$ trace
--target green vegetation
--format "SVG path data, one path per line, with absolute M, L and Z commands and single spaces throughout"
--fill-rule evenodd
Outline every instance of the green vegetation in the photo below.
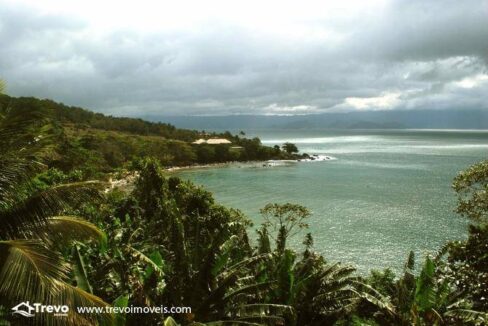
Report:
M 292 143 L 287 142 L 282 145 L 282 149 L 287 153 L 289 154 L 298 153 L 298 149 L 296 145 Z
M 95 201 L 98 196 L 94 182 L 83 182 L 42 186 L 34 181 L 34 177 L 47 167 L 43 162 L 50 152 L 45 140 L 51 137 L 49 124 L 44 121 L 43 111 L 15 110 L 7 110 L 0 124 L 0 221 L 0 304 L 10 308 L 12 303 L 18 303 L 28 299 L 34 302 L 67 305 L 72 308 L 70 314 L 62 321 L 72 324 L 90 323 L 96 321 L 96 316 L 82 316 L 76 313 L 74 309 L 77 305 L 98 306 L 106 306 L 105 302 L 92 294 L 70 284 L 69 279 L 70 272 L 62 253 L 64 246 L 71 246 L 76 241 L 99 240 L 103 239 L 103 232 L 87 221 L 65 214 L 70 210 L 87 201 Z M 37 323 L 51 323 L 53 317 L 49 315 L 36 316 Z
M 225 149 L 189 144 L 201 133 L 176 129 L 164 124 L 152 124 L 136 120 L 104 117 L 79 109 L 68 109 L 49 101 L 2 97 L 0 137 L 0 324 L 25 322 L 24 316 L 11 316 L 9 309 L 22 301 L 68 304 L 71 308 L 68 317 L 54 317 L 47 314 L 38 314 L 31 323 L 42 325 L 414 325 L 485 325 L 488 320 L 488 238 L 487 215 L 488 163 L 480 163 L 455 178 L 454 188 L 459 194 L 459 213 L 472 219 L 467 241 L 448 243 L 438 254 L 424 258 L 420 270 L 415 270 L 415 256 L 410 252 L 402 274 L 397 277 L 391 270 L 373 271 L 366 277 L 360 277 L 352 266 L 329 261 L 314 250 L 312 234 L 307 233 L 310 211 L 299 204 L 268 204 L 261 211 L 264 223 L 256 228 L 257 236 L 253 241 L 248 233 L 254 227 L 240 211 L 224 207 L 215 202 L 211 193 L 186 181 L 163 175 L 163 167 L 177 163 L 186 164 L 218 158 L 224 160 Z M 141 314 L 93 315 L 76 313 L 76 306 L 191 306 L 191 313 L 173 314 Z M 133 190 L 100 192 L 103 182 L 82 181 L 91 176 L 99 176 L 125 165 L 138 171 Z M 244 154 L 254 153 L 253 159 L 289 155 L 279 149 L 261 146 L 260 141 L 224 134 L 220 135 L 245 148 Z M 288 244 L 291 237 L 303 237 L 303 248 L 295 251 Z M 105 121 L 98 126 L 97 117 Z
M 75 169 L 81 171 L 84 179 L 93 178 L 100 178 L 104 174 L 129 165 L 131 161 L 147 156 L 155 158 L 165 167 L 228 162 L 233 161 L 248 161 L 276 159 L 293 159 L 302 157 L 296 152 L 263 146 L 258 138 L 248 139 L 238 135 L 233 135 L 229 132 L 219 133 L 208 133 L 201 131 L 179 129 L 169 124 L 148 122 L 140 119 L 113 117 L 91 112 L 80 108 L 70 107 L 47 100 L 41 100 L 34 98 L 15 98 L 0 94 L 0 116 L 4 115 L 7 110 L 28 110 L 36 112 L 41 111 L 48 113 L 53 122 L 52 127 L 56 133 L 55 145 L 58 156 L 51 161 L 51 166 L 67 172 Z M 196 140 L 202 138 L 208 139 L 213 137 L 224 138 L 232 142 L 232 144 L 209 145 L 205 144 L 191 144 Z

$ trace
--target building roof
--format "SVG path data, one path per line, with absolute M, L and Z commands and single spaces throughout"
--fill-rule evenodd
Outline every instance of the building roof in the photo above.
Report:
M 225 144 L 231 144 L 232 142 L 226 139 L 222 138 L 214 138 L 206 140 L 204 139 L 199 139 L 191 143 L 194 144 L 208 144 L 212 145 Z
M 227 140 L 228 139 L 218 138 L 212 138 L 214 139 L 209 139 L 207 140 L 207 144 L 231 144 L 231 141 Z
M 206 143 L 206 140 L 204 139 L 199 139 L 191 143 L 194 144 L 201 144 Z

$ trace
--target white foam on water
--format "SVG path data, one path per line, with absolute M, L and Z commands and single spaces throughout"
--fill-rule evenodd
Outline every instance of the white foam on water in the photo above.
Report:
M 451 145 L 415 145 L 411 146 L 407 145 L 400 146 L 398 147 L 410 148 L 408 147 L 423 149 L 445 149 L 449 150 L 454 149 L 471 149 L 488 148 L 488 144 L 453 144 Z
M 443 155 L 447 152 L 460 152 L 464 150 L 471 150 L 488 149 L 488 144 L 463 144 L 441 145 L 418 145 L 412 144 L 412 145 L 388 144 L 378 143 L 380 144 L 368 145 L 360 145 L 325 147 L 323 149 L 318 147 L 303 147 L 299 149 L 303 152 L 320 154 L 326 152 L 332 154 L 345 154 L 368 153 L 392 153 L 399 154 L 403 153 L 408 154 L 433 154 L 431 155 L 439 154 Z
M 298 160 L 301 162 L 317 162 L 324 161 L 337 160 L 337 158 L 332 156 L 326 155 L 312 155 L 310 158 Z

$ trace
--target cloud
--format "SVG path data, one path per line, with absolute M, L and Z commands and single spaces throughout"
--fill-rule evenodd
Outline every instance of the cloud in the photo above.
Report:
M 399 104 L 400 100 L 399 100 L 401 93 L 385 93 L 380 96 L 374 97 L 361 98 L 357 97 L 349 97 L 344 100 L 344 103 L 356 109 L 363 110 L 370 109 L 368 110 L 381 109 L 379 110 L 385 109 L 389 109 L 393 108 Z
M 485 20 L 488 15 L 488 3 L 482 0 L 452 1 L 343 1 L 332 4 L 321 1 L 305 1 L 299 5 L 293 1 L 244 2 L 231 6 L 225 1 L 194 2 L 186 1 L 166 7 L 144 0 L 137 6 L 108 2 L 98 6 L 90 1 L 70 6 L 52 0 L 44 2 L 42 7 L 33 1 L 25 1 L 21 4 L 0 0 L 0 76 L 8 82 L 8 94 L 45 97 L 111 114 L 139 116 L 149 115 L 299 114 L 346 110 L 483 108 L 488 109 L 487 91 L 488 33 Z
M 488 82 L 488 75 L 484 74 L 480 74 L 473 76 L 464 78 L 458 81 L 454 82 L 454 85 L 462 88 L 466 88 L 469 89 L 479 87 L 484 84 Z
M 317 112 L 317 107 L 315 106 L 305 105 L 285 106 L 281 106 L 276 103 L 274 103 L 262 109 L 265 113 L 269 115 L 294 115 L 307 114 Z

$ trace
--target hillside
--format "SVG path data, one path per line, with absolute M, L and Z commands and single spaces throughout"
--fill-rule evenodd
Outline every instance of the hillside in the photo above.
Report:
M 85 177 L 91 177 L 127 166 L 140 158 L 149 156 L 157 159 L 165 166 L 180 166 L 235 161 L 243 161 L 293 158 L 294 157 L 278 148 L 264 147 L 258 138 L 248 139 L 228 132 L 220 133 L 208 133 L 201 131 L 175 128 L 172 124 L 148 122 L 141 119 L 114 117 L 92 112 L 83 108 L 71 107 L 49 100 L 42 100 L 34 98 L 18 98 L 2 95 L 0 99 L 0 113 L 2 117 L 7 109 L 37 110 L 47 112 L 56 134 L 55 142 L 57 155 L 52 157 L 52 166 L 65 171 L 76 169 L 82 171 Z M 212 138 L 215 137 L 228 139 L 232 144 L 209 145 L 205 144 L 196 145 L 191 142 L 201 138 Z

